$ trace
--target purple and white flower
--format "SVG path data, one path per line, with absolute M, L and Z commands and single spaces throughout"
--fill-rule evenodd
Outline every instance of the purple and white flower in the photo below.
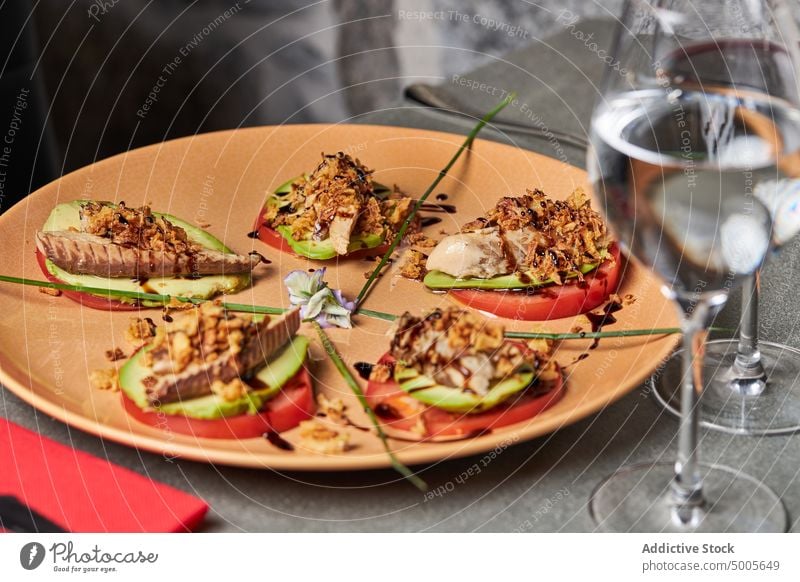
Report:
M 352 328 L 351 315 L 355 309 L 355 302 L 347 301 L 340 290 L 331 289 L 324 280 L 325 268 L 321 268 L 310 273 L 300 270 L 292 271 L 283 279 L 289 293 L 289 298 L 291 305 L 300 306 L 301 317 L 306 321 L 316 320 L 322 327 L 329 327 Z

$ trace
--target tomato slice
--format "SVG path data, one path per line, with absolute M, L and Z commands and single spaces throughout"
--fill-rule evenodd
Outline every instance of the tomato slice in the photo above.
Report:
M 258 217 L 255 227 L 255 231 L 259 240 L 269 246 L 282 252 L 295 255 L 293 251 L 286 240 L 275 230 L 267 226 L 264 220 L 264 209 L 262 209 Z
M 584 282 L 571 281 L 564 285 L 551 285 L 532 289 L 530 295 L 527 291 L 505 290 L 489 290 L 469 289 L 453 290 L 449 292 L 456 300 L 480 311 L 511 319 L 537 321 L 565 318 L 588 312 L 600 306 L 607 300 L 609 295 L 617 290 L 620 281 L 622 269 L 622 259 L 618 245 L 614 242 L 609 248 L 613 261 L 607 260 L 595 270 L 584 276 Z
M 280 392 L 266 403 L 265 411 L 268 415 L 270 425 L 273 431 L 282 432 L 295 427 L 301 422 L 313 416 L 315 409 L 315 402 L 310 375 L 305 368 L 301 368 L 294 378 L 287 383 Z
M 137 302 L 129 303 L 120 301 L 107 297 L 103 297 L 81 292 L 62 290 L 62 294 L 66 297 L 86 307 L 99 310 L 112 311 L 133 311 L 138 310 L 142 307 Z M 36 254 L 37 262 L 43 274 L 50 282 L 64 284 L 64 282 L 51 274 L 47 268 L 44 255 L 37 249 Z
M 281 234 L 266 225 L 264 221 L 264 210 L 262 210 L 258 217 L 255 227 L 255 231 L 259 240 L 270 247 L 285 253 L 302 258 L 307 259 L 309 257 L 303 257 L 295 253 Z M 352 251 L 344 255 L 325 260 L 309 259 L 318 262 L 325 263 L 331 261 L 338 261 L 344 259 L 357 259 L 372 255 L 381 256 L 385 253 L 389 246 L 388 243 L 374 248 L 363 249 Z
M 281 392 L 268 402 L 263 410 L 256 414 L 245 414 L 213 420 L 193 418 L 181 415 L 169 415 L 155 411 L 146 411 L 140 408 L 122 392 L 123 404 L 126 412 L 139 421 L 150 426 L 169 432 L 184 434 L 200 438 L 223 439 L 243 439 L 260 437 L 268 432 L 282 432 L 295 427 L 302 421 L 312 416 L 314 412 L 314 397 L 310 375 L 305 368 L 301 368 L 298 372 L 283 388 Z
M 565 392 L 565 384 L 562 379 L 544 394 L 532 394 L 523 392 L 499 406 L 485 412 L 476 414 L 462 414 L 450 412 L 431 406 L 427 406 L 416 400 L 401 389 L 397 383 L 392 380 L 388 382 L 369 381 L 366 393 L 367 401 L 383 424 L 389 428 L 404 431 L 418 431 L 422 427 L 425 437 L 448 436 L 465 436 L 478 435 L 487 431 L 526 421 L 536 416 L 557 402 Z M 387 353 L 379 360 L 379 364 L 391 364 L 395 360 Z

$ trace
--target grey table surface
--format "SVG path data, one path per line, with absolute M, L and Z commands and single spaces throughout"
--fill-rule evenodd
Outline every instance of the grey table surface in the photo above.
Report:
M 582 532 L 595 530 L 586 505 L 593 488 L 606 476 L 625 464 L 674 458 L 678 423 L 642 387 L 595 415 L 548 436 L 507 447 L 492 458 L 481 455 L 443 462 L 423 468 L 422 476 L 436 494 L 424 495 L 389 471 L 334 473 L 285 473 L 224 467 L 179 460 L 170 463 L 159 456 L 108 442 L 69 427 L 33 409 L 5 389 L 0 390 L 0 415 L 43 434 L 204 498 L 212 507 L 202 531 L 331 531 L 490 531 Z M 584 21 L 501 61 L 460 77 L 478 81 L 473 89 L 454 80 L 429 92 L 437 98 L 452 101 L 467 110 L 487 110 L 503 91 L 517 90 L 519 102 L 504 113 L 501 120 L 535 126 L 540 135 L 487 128 L 481 137 L 509 143 L 582 165 L 586 153 L 554 135 L 554 130 L 584 138 L 598 81 L 605 65 L 585 39 L 591 33 L 599 48 L 609 41 L 610 25 Z M 704 461 L 728 465 L 760 478 L 782 497 L 796 532 L 800 528 L 800 435 L 759 438 L 736 436 L 702 430 L 701 455 Z M 766 268 L 763 287 L 761 331 L 762 337 L 800 347 L 796 298 L 791 291 L 799 280 L 800 244 L 792 244 Z M 474 123 L 473 119 L 426 108 L 407 98 L 395 107 L 364 116 L 356 122 L 406 126 L 464 133 Z M 721 320 L 735 327 L 738 298 L 735 292 Z

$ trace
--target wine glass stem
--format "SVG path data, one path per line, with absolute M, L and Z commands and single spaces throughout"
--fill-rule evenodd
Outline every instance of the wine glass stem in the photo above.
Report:
M 712 309 L 706 302 L 700 300 L 696 305 L 684 306 L 685 315 L 683 325 L 683 369 L 681 391 L 681 412 L 677 460 L 675 464 L 675 473 L 672 485 L 673 517 L 681 526 L 688 526 L 700 519 L 705 502 L 702 490 L 702 477 L 699 469 L 698 450 L 698 394 L 702 387 L 702 378 L 703 350 Z
M 766 386 L 766 375 L 761 360 L 761 356 L 758 346 L 758 312 L 759 290 L 759 274 L 755 273 L 744 280 L 742 291 L 742 311 L 740 325 L 740 331 L 736 357 L 732 369 L 731 389 L 743 395 L 753 396 L 761 393 Z

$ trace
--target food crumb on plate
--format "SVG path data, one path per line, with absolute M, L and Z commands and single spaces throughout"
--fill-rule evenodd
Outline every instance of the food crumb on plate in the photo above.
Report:
M 55 297 L 58 297 L 62 295 L 62 291 L 61 290 L 48 287 L 38 287 L 38 291 L 43 294 Z
M 146 342 L 155 336 L 156 326 L 151 318 L 142 318 L 132 317 L 129 321 L 129 325 L 125 333 L 126 340 L 130 343 L 136 345 Z
M 112 368 L 92 370 L 89 376 L 89 382 L 94 389 L 110 391 L 119 391 L 119 375 L 117 369 Z
M 318 414 L 324 416 L 331 421 L 340 424 L 345 424 L 347 421 L 344 414 L 346 408 L 342 399 L 338 398 L 329 399 L 325 394 L 320 393 L 317 397 L 318 410 Z
M 373 258 L 374 263 L 374 267 L 364 272 L 363 275 L 364 279 L 369 279 L 373 273 L 375 268 L 380 264 L 382 260 L 382 256 L 377 256 Z M 391 264 L 392 260 L 390 258 L 388 262 L 387 260 L 387 265 Z
M 427 273 L 426 264 L 429 255 L 438 243 L 438 241 L 420 232 L 412 234 L 408 238 L 408 246 L 401 258 L 400 275 L 406 279 L 422 281 Z
M 407 279 L 422 281 L 426 273 L 425 264 L 427 257 L 419 251 L 413 249 L 409 249 L 404 252 L 400 268 L 400 275 Z
M 119 347 L 115 347 L 117 348 L 106 350 L 105 352 L 105 356 L 108 361 L 112 362 L 120 360 L 126 358 L 126 354 Z
M 301 448 L 305 449 L 312 452 L 324 454 L 336 454 L 345 452 L 350 449 L 349 440 L 350 436 L 348 432 L 336 430 L 324 424 L 317 420 L 312 419 L 300 422 L 300 430 Z

